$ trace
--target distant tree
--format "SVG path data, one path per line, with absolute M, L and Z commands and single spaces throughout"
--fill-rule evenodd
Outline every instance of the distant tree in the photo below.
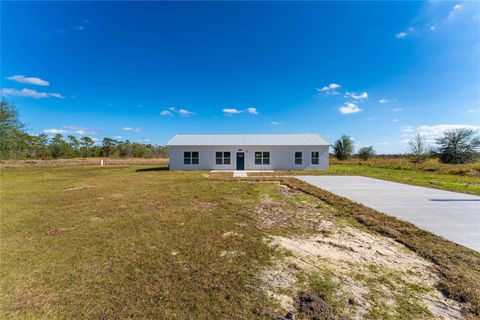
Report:
M 352 140 L 349 136 L 344 135 L 334 143 L 334 153 L 338 160 L 345 160 L 349 159 L 351 155 L 354 151 L 353 141 Z
M 430 152 L 429 151 L 428 146 L 426 142 L 424 137 L 417 133 L 417 135 L 410 139 L 408 143 L 409 149 L 409 154 L 411 161 L 415 164 L 421 163 L 425 161 L 428 157 Z
M 438 147 L 435 151 L 438 156 L 440 161 L 444 163 L 451 163 L 453 164 L 473 162 L 478 159 L 480 150 L 480 138 L 476 134 L 475 130 L 463 128 L 445 131 L 442 136 L 436 139 Z
M 6 159 L 15 158 L 20 156 L 24 143 L 25 135 L 23 131 L 24 125 L 19 119 L 19 114 L 13 103 L 9 102 L 3 97 L 0 102 L 0 159 Z
M 114 153 L 116 146 L 118 143 L 119 142 L 115 140 L 110 138 L 104 138 L 102 142 L 102 147 L 103 155 L 107 157 L 109 157 Z
M 367 160 L 375 155 L 375 152 L 373 146 L 368 146 L 370 147 L 364 147 L 360 148 L 358 152 L 358 156 L 363 160 L 367 161 Z
M 80 143 L 82 147 L 81 148 L 82 152 L 82 156 L 87 157 L 91 156 L 92 150 L 93 145 L 94 147 L 94 141 L 91 137 L 85 136 L 80 139 L 81 142 Z
M 75 136 L 71 135 L 70 135 L 66 137 L 68 138 L 68 144 L 70 147 L 71 156 L 74 157 L 75 157 L 79 156 L 80 152 L 80 142 Z
M 64 139 L 63 141 L 63 135 L 59 133 L 57 133 L 50 141 L 49 147 L 51 155 L 54 158 L 61 158 L 66 157 L 69 153 L 70 146 L 68 144 Z

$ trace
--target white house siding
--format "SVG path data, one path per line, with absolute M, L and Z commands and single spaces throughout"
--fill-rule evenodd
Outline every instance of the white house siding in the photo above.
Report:
M 236 170 L 236 152 L 244 152 L 245 156 L 245 170 L 328 170 L 329 146 L 323 145 L 321 146 L 247 146 L 249 147 L 216 146 L 212 147 L 208 146 L 169 146 L 170 170 Z M 199 165 L 184 165 L 183 153 L 186 151 L 199 151 Z M 255 151 L 265 151 L 270 152 L 270 165 L 255 165 Z M 215 153 L 220 151 L 225 152 L 231 152 L 231 165 L 216 165 Z M 319 151 L 319 164 L 314 166 L 311 162 L 311 151 Z M 302 152 L 303 160 L 301 165 L 295 165 L 294 158 L 295 152 Z

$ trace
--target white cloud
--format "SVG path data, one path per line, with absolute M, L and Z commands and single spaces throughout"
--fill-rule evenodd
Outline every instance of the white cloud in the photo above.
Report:
M 178 112 L 181 116 L 188 116 L 196 114 L 185 109 L 179 109 Z
M 122 129 L 123 131 L 134 132 L 141 132 L 142 130 L 141 128 L 127 127 L 123 127 Z
M 458 11 L 462 10 L 463 6 L 460 4 L 456 4 L 452 9 L 449 14 L 447 18 L 447 20 L 450 20 L 454 18 L 457 12 L 460 12 Z
M 402 31 L 402 32 L 397 33 L 395 36 L 398 38 L 404 38 L 408 35 L 407 33 Z
M 169 107 L 168 110 L 165 110 L 161 112 L 161 115 L 165 115 L 164 116 L 168 115 L 172 115 L 172 113 L 175 113 L 180 115 L 181 116 L 186 117 L 197 114 L 195 113 L 182 108 L 181 109 L 177 109 L 174 107 Z M 170 114 L 167 113 L 170 112 Z
M 439 24 L 437 23 L 435 23 L 431 25 L 430 28 L 431 31 L 436 31 L 437 28 Z
M 360 109 L 356 104 L 350 102 L 339 108 L 340 113 L 343 114 L 349 114 L 356 113 L 362 111 L 361 107 Z
M 390 145 L 390 143 L 388 142 L 378 142 L 374 144 L 378 145 Z
M 47 81 L 37 77 L 27 77 L 23 75 L 15 75 L 5 78 L 13 81 L 24 84 L 28 84 L 42 86 L 49 86 L 50 83 Z
M 258 115 L 258 113 L 257 109 L 253 107 L 248 107 L 246 111 L 251 114 L 256 115 Z
M 0 90 L 0 94 L 5 95 L 23 97 L 29 97 L 37 99 L 47 98 L 52 97 L 59 98 L 63 98 L 65 97 L 58 93 L 56 93 L 40 92 L 32 89 L 28 89 L 26 88 L 19 90 L 14 89 L 10 88 L 5 88 Z
M 172 116 L 173 114 L 172 112 L 167 110 L 164 110 L 160 112 L 160 115 L 163 116 Z
M 367 92 L 363 92 L 359 94 L 357 94 L 353 92 L 352 93 L 348 92 L 345 95 L 348 97 L 350 97 L 357 100 L 360 100 L 368 98 L 368 94 Z
M 398 122 L 399 120 L 395 118 L 396 119 L 392 119 L 392 122 Z
M 282 121 L 272 121 L 271 124 L 273 126 L 277 126 L 282 125 L 285 123 Z
M 113 137 L 114 139 L 118 139 L 118 140 L 123 138 L 121 137 L 123 136 L 118 135 Z
M 320 88 L 315 89 L 319 92 L 323 92 L 327 94 L 327 95 L 332 94 L 337 94 L 339 93 L 335 90 L 338 89 L 342 86 L 341 85 L 334 83 L 332 83 L 327 86 Z
M 67 132 L 67 130 L 65 130 L 52 128 L 50 129 L 45 129 L 44 128 L 43 133 L 52 134 L 58 134 L 58 133 L 62 134 L 66 134 Z
M 78 31 L 82 31 L 86 28 L 84 26 L 80 25 L 76 26 L 73 28 Z
M 462 128 L 475 130 L 480 132 L 480 126 L 471 125 L 465 124 L 440 124 L 436 125 L 421 125 L 416 128 L 409 126 L 404 126 L 403 129 L 404 134 L 402 134 L 403 140 L 400 142 L 407 143 L 410 138 L 417 134 L 423 136 L 428 143 L 434 143 L 436 138 L 440 137 L 445 131 L 458 129 Z
M 383 104 L 388 102 L 388 100 L 384 98 L 380 98 L 382 99 L 378 100 L 379 103 Z
M 391 110 L 394 112 L 400 112 L 404 110 L 401 108 L 395 108 Z
M 242 113 L 243 111 L 233 108 L 226 108 L 222 109 L 222 112 L 226 115 L 230 115 Z
M 424 136 L 432 138 L 435 138 L 442 135 L 445 131 L 463 128 L 468 129 L 476 130 L 480 130 L 480 126 L 471 125 L 463 124 L 441 124 L 437 125 L 422 125 L 417 128 L 417 132 Z
M 480 108 L 478 109 L 470 109 L 466 112 L 471 113 L 476 113 L 480 112 Z

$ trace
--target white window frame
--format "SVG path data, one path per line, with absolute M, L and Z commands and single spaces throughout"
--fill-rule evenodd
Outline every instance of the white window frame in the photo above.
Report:
M 270 161 L 271 153 L 270 151 L 255 151 L 254 154 L 254 161 L 255 165 L 270 165 Z M 260 157 L 257 157 L 257 153 L 260 153 Z M 260 163 L 257 163 L 257 159 L 260 159 Z
M 199 151 L 184 151 L 183 154 L 183 164 L 186 165 L 199 165 L 199 160 L 200 156 L 199 155 Z M 195 152 L 197 155 L 197 157 L 192 156 Z M 194 163 L 194 159 L 196 159 L 196 163 Z
M 215 151 L 215 165 L 231 165 L 231 156 L 232 152 L 230 151 Z M 219 152 L 221 155 L 222 156 L 218 157 L 217 153 L 218 155 Z M 217 160 L 219 160 L 219 158 L 221 163 L 217 163 Z M 228 157 L 225 155 L 228 154 Z

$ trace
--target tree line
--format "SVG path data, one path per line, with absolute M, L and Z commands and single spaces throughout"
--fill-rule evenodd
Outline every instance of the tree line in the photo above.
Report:
M 97 145 L 91 137 L 87 136 L 79 138 L 73 135 L 69 135 L 65 136 L 59 133 L 50 138 L 44 133 L 37 135 L 30 135 L 25 130 L 25 125 L 20 121 L 18 112 L 13 104 L 5 99 L 0 100 L 0 159 L 39 159 L 87 157 L 139 157 L 143 158 L 160 157 L 168 157 L 167 151 L 166 147 L 127 141 L 122 141 L 106 137 Z
M 471 129 L 463 128 L 457 128 L 459 129 L 447 130 L 441 136 L 435 139 L 435 145 L 430 146 L 423 135 L 418 134 L 410 139 L 408 143 L 408 148 L 407 155 L 413 163 L 421 163 L 425 161 L 429 158 L 438 158 L 441 163 L 459 164 L 475 162 L 480 160 L 480 139 L 477 135 L 477 132 Z M 336 140 L 333 147 L 335 157 L 340 160 L 348 160 L 354 153 L 354 145 L 353 141 L 349 136 L 343 135 L 340 139 Z M 357 156 L 363 160 L 367 160 L 375 155 L 375 151 L 373 146 L 362 147 L 358 151 Z

